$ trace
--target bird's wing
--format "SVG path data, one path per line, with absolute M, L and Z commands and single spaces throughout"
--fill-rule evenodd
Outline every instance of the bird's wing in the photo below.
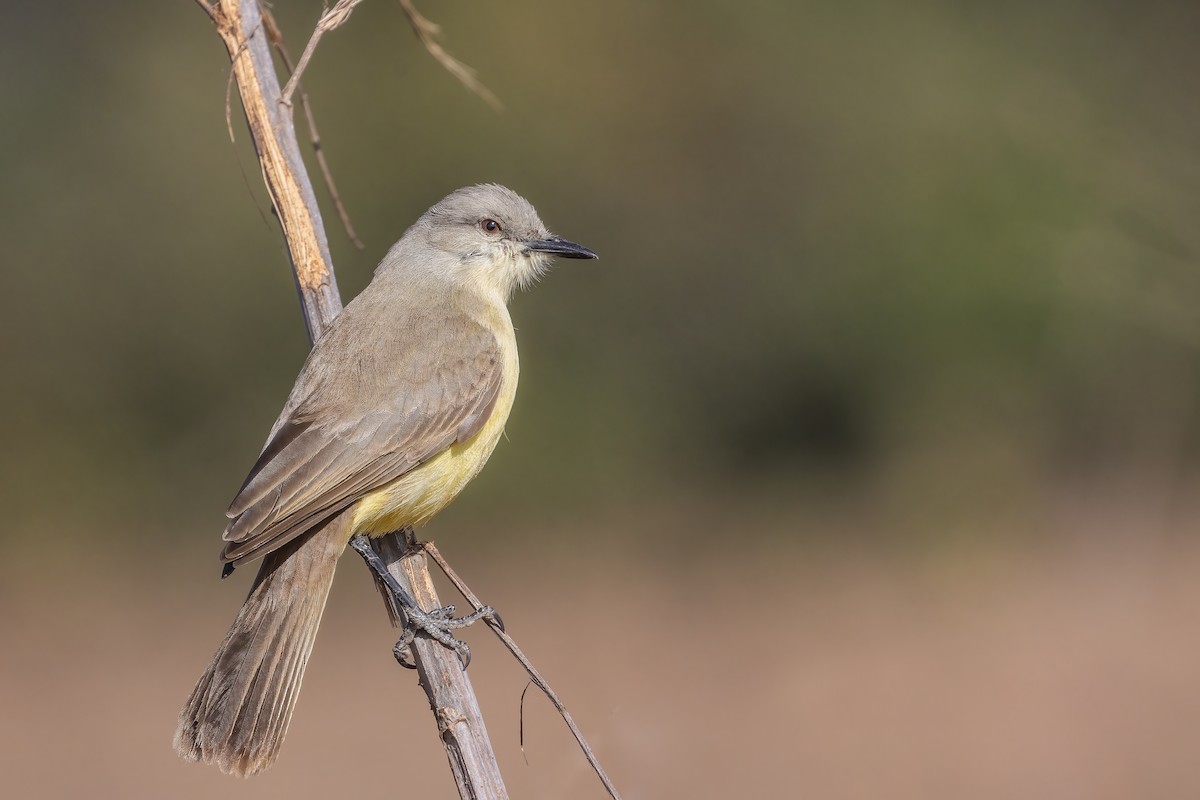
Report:
M 270 440 L 229 508 L 223 559 L 231 564 L 266 554 L 353 504 L 359 498 L 392 481 L 454 444 L 471 438 L 490 417 L 500 391 L 503 374 L 502 350 L 496 335 L 483 326 L 457 319 L 412 315 L 406 325 L 358 338 L 361 328 L 338 324 L 356 309 L 350 305 L 311 354 Z

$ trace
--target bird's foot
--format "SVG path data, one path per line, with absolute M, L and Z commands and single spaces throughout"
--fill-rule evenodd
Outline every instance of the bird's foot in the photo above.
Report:
M 454 617 L 455 605 L 447 605 L 428 611 L 424 611 L 389 571 L 371 545 L 367 536 L 360 534 L 351 539 L 350 546 L 360 555 L 386 588 L 394 601 L 393 605 L 403 612 L 403 634 L 392 650 L 399 664 L 407 668 L 416 669 L 411 654 L 411 646 L 418 632 L 422 633 L 456 652 L 465 670 L 471 659 L 470 647 L 452 635 L 451 631 L 468 626 L 483 618 L 493 619 L 503 627 L 499 617 L 491 607 L 486 606 L 461 617 Z
M 426 612 L 418 608 L 414 610 L 404 607 L 405 617 L 403 635 L 393 648 L 393 653 L 399 665 L 411 669 L 417 668 L 411 657 L 411 646 L 418 631 L 425 633 L 428 637 L 456 651 L 465 670 L 471 661 L 471 651 L 467 644 L 453 636 L 450 631 L 468 626 L 484 618 L 497 618 L 492 608 L 485 606 L 469 614 L 457 618 L 453 616 L 456 610 L 454 605 L 448 605 Z

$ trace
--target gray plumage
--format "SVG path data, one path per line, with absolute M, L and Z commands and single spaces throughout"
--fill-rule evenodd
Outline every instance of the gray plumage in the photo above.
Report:
M 587 248 L 551 236 L 529 203 L 503 186 L 483 185 L 457 190 L 427 211 L 386 254 L 369 286 L 346 307 L 311 351 L 259 458 L 229 508 L 222 560 L 235 564 L 266 555 L 244 605 L 180 715 L 174 746 L 183 757 L 213 763 L 225 771 L 248 776 L 272 764 L 286 732 L 340 554 L 355 533 L 375 535 L 423 522 L 447 504 L 483 466 L 499 438 L 515 394 L 518 370 L 515 334 L 505 305 L 512 292 L 541 276 L 552 257 L 595 258 Z

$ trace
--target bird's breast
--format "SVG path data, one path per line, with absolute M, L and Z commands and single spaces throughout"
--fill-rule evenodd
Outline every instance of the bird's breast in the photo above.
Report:
M 382 535 L 408 527 L 421 526 L 448 505 L 483 468 L 501 437 L 514 401 L 519 373 L 519 363 L 514 340 L 503 343 L 503 372 L 500 389 L 490 416 L 477 433 L 465 441 L 458 442 L 391 482 L 365 495 L 357 502 L 352 527 L 355 532 L 375 536 Z

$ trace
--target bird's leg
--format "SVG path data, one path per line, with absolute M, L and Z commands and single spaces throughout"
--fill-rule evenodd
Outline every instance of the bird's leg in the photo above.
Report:
M 470 664 L 471 656 L 469 647 L 451 634 L 451 630 L 468 626 L 482 618 L 495 615 L 493 610 L 487 606 L 462 617 L 454 618 L 455 606 L 449 605 L 434 609 L 428 612 L 424 611 L 389 571 L 364 534 L 359 534 L 351 538 L 350 545 L 362 558 L 391 594 L 395 605 L 403 611 L 404 618 L 403 633 L 393 650 L 396 660 L 405 668 L 416 668 L 408 656 L 410 648 L 418 630 L 447 647 L 456 651 L 465 669 Z

